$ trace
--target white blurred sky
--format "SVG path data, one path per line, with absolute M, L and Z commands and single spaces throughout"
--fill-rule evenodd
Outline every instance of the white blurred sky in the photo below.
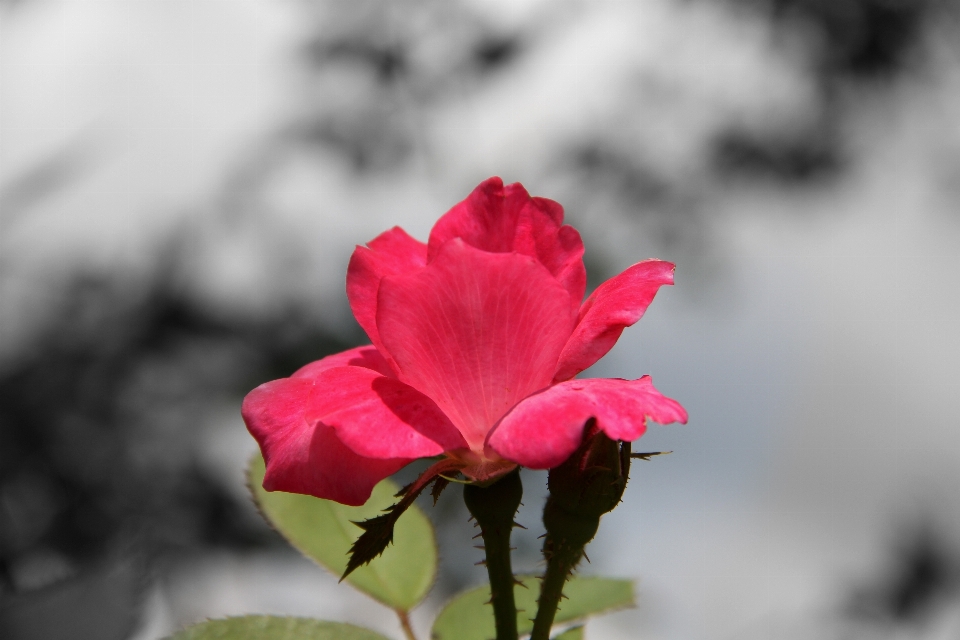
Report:
M 657 256 L 678 262 L 677 286 L 660 294 L 645 317 L 591 374 L 630 377 L 651 373 L 658 387 L 690 409 L 690 425 L 652 428 L 636 449 L 674 449 L 672 456 L 639 464 L 624 505 L 605 519 L 586 571 L 637 577 L 644 605 L 592 625 L 598 638 L 637 638 L 636 624 L 648 640 L 720 640 L 753 634 L 768 618 L 824 616 L 844 587 L 868 574 L 888 550 L 895 524 L 930 513 L 960 531 L 960 424 L 960 188 L 960 61 L 956 48 L 932 42 L 932 61 L 922 77 L 849 99 L 858 107 L 843 129 L 854 159 L 849 171 L 833 186 L 792 190 L 721 185 L 706 176 L 702 157 L 712 134 L 732 122 L 762 130 L 790 126 L 816 108 L 814 88 L 799 60 L 803 43 L 773 47 L 768 27 L 712 4 L 668 1 L 567 3 L 472 3 L 509 26 L 534 27 L 535 46 L 516 66 L 478 92 L 439 104 L 422 130 L 429 152 L 391 177 L 359 178 L 334 157 L 293 157 L 264 186 L 258 211 L 237 216 L 223 193 L 238 170 L 269 150 L 270 137 L 298 112 L 305 88 L 296 56 L 305 34 L 303 3 L 269 0 L 36 0 L 0 10 L 0 202 L 18 204 L 0 212 L 0 261 L 4 352 L 14 350 L 56 280 L 87 264 L 110 270 L 149 269 L 164 236 L 185 223 L 193 237 L 192 275 L 198 291 L 224 305 L 257 310 L 290 296 L 311 296 L 338 321 L 343 320 L 343 276 L 352 246 L 397 223 L 424 239 L 433 220 L 487 174 L 522 181 L 536 194 L 560 198 L 563 185 L 549 170 L 554 138 L 622 122 L 640 122 L 631 135 L 664 170 L 685 180 L 706 212 L 706 253 Z M 599 214 L 574 220 L 588 239 L 607 238 L 610 245 L 587 244 L 620 268 L 656 250 L 638 227 Z M 16 187 L 57 153 L 76 162 L 55 191 L 26 203 L 16 200 Z M 213 586 L 190 600 L 194 608 L 209 598 L 209 610 L 166 615 L 218 615 L 258 608 L 252 595 L 224 599 Z M 310 604 L 296 601 L 291 612 L 314 614 Z M 346 608 L 342 617 L 361 622 L 366 614 Z

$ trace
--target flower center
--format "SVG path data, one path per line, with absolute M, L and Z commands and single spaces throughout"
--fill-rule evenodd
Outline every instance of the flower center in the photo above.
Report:
M 463 466 L 460 470 L 469 480 L 481 483 L 494 480 L 508 473 L 517 467 L 516 463 L 502 458 L 487 447 L 483 453 L 478 452 L 471 449 L 464 449 L 448 452 L 450 457 L 460 462 Z

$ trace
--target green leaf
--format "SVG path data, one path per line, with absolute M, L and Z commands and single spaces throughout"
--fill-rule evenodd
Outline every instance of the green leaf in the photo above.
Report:
M 363 531 L 354 523 L 376 516 L 395 502 L 394 496 L 400 488 L 390 480 L 379 482 L 365 506 L 351 507 L 309 496 L 282 492 L 267 492 L 262 487 L 264 464 L 260 454 L 255 454 L 248 468 L 248 482 L 255 500 L 264 516 L 294 547 L 339 577 L 347 567 L 348 553 L 353 542 Z M 368 565 L 356 569 L 346 580 L 355 587 L 391 608 L 408 611 L 418 604 L 428 592 L 435 580 L 437 564 L 437 550 L 433 527 L 422 511 L 414 504 L 396 524 L 393 544 Z
M 563 600 L 556 615 L 555 623 L 560 624 L 577 621 L 590 616 L 634 605 L 633 581 L 593 577 L 574 577 L 565 584 L 564 592 L 568 599 Z M 489 640 L 495 637 L 495 630 L 492 607 L 487 603 L 490 599 L 489 586 L 481 586 L 462 593 L 447 604 L 435 620 L 432 631 L 432 640 Z M 540 582 L 536 576 L 517 576 L 522 584 L 515 587 L 515 597 L 518 610 L 518 627 L 520 634 L 532 631 L 532 619 L 536 613 Z
M 570 629 L 556 636 L 553 640 L 584 640 L 584 626 L 579 626 Z
M 254 615 L 207 621 L 193 626 L 171 636 L 166 640 L 388 640 L 383 636 L 367 629 L 348 624 L 316 620 L 304 618 Z

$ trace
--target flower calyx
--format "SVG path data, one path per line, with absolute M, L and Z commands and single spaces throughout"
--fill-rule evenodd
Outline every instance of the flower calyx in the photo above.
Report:
M 628 480 L 631 459 L 629 442 L 612 440 L 598 427 L 596 419 L 590 419 L 585 426 L 584 437 L 580 446 L 564 463 L 550 470 L 548 480 L 550 495 L 544 517 L 548 530 L 574 541 L 586 544 L 594 535 L 601 516 L 613 510 L 620 502 Z

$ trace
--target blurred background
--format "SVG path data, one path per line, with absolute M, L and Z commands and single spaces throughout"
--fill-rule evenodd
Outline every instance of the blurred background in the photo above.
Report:
M 244 487 L 243 468 L 255 446 L 238 415 L 246 391 L 328 353 L 366 341 L 348 309 L 343 284 L 352 249 L 397 223 L 424 241 L 434 220 L 491 174 L 558 201 L 584 236 L 591 286 L 647 256 L 675 261 L 677 286 L 662 290 L 646 315 L 587 376 L 653 377 L 659 389 L 687 406 L 689 425 L 653 426 L 634 449 L 675 453 L 636 464 L 623 506 L 605 518 L 582 572 L 636 578 L 640 606 L 589 623 L 594 639 L 698 640 L 894 639 L 954 640 L 960 633 L 960 0 L 1 0 L 0 5 L 0 636 L 14 640 L 152 640 L 207 617 L 257 612 L 306 615 L 363 623 L 399 638 L 395 619 L 289 549 L 255 514 Z M 485 580 L 457 489 L 425 511 L 440 525 L 441 579 L 413 621 L 424 639 L 432 616 L 452 593 Z M 545 474 L 526 472 L 516 569 L 537 571 Z

